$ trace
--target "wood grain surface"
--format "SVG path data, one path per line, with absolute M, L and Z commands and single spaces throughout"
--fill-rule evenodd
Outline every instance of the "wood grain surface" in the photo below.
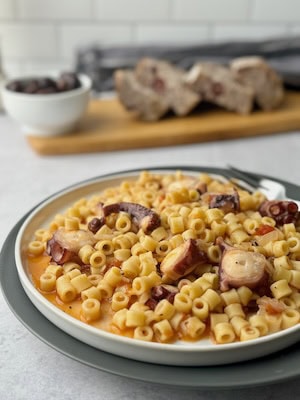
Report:
M 54 155 L 109 151 L 139 148 L 165 146 L 231 139 L 284 132 L 300 129 L 300 92 L 287 92 L 284 103 L 279 109 L 270 112 L 256 111 L 249 115 L 245 116 L 207 105 L 201 105 L 189 116 L 180 118 L 170 115 L 158 122 L 147 122 L 139 121 L 134 114 L 125 110 L 117 99 L 103 100 L 91 100 L 87 112 L 73 132 L 67 135 L 55 137 L 41 137 L 27 136 L 30 145 L 36 152 L 42 155 Z

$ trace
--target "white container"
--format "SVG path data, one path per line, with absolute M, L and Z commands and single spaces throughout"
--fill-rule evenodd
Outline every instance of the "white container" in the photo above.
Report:
M 54 136 L 63 134 L 71 131 L 83 115 L 87 107 L 89 101 L 91 88 L 91 81 L 89 77 L 85 75 L 78 75 L 82 86 L 76 89 L 59 93 L 49 94 L 30 94 L 15 92 L 6 88 L 7 82 L 3 83 L 1 90 L 3 105 L 8 114 L 21 125 L 22 130 L 26 135 L 37 136 Z M 50 74 L 45 74 L 50 77 Z

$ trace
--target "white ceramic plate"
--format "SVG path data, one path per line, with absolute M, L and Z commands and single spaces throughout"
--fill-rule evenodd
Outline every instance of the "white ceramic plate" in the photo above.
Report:
M 68 315 L 56 307 L 39 293 L 31 281 L 27 270 L 26 251 L 28 245 L 37 229 L 47 225 L 54 215 L 63 212 L 78 199 L 90 196 L 108 187 L 115 186 L 125 179 L 134 179 L 138 176 L 138 172 L 129 172 L 118 174 L 114 174 L 76 185 L 49 198 L 32 212 L 23 224 L 17 236 L 15 250 L 15 258 L 20 281 L 27 295 L 39 311 L 50 321 L 65 332 L 79 340 L 98 349 L 117 355 L 140 361 L 169 365 L 192 366 L 221 365 L 257 358 L 282 349 L 295 343 L 299 340 L 299 325 L 280 332 L 246 342 L 238 342 L 221 345 L 216 345 L 207 340 L 201 340 L 197 342 L 177 342 L 173 344 L 150 343 L 117 335 L 92 327 Z M 199 170 L 191 171 L 182 171 L 188 174 L 199 174 Z M 160 173 L 175 172 L 170 170 L 164 170 Z M 156 174 L 161 171 L 155 170 Z

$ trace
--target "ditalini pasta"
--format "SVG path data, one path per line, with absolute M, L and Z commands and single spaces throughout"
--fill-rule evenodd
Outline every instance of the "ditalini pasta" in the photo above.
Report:
M 92 197 L 79 199 L 62 214 L 54 215 L 50 225 L 38 228 L 28 247 L 28 265 L 35 286 L 47 299 L 73 317 L 100 329 L 139 340 L 171 343 L 180 340 L 196 341 L 209 336 L 216 345 L 250 340 L 297 325 L 300 320 L 300 223 L 298 205 L 291 201 L 269 201 L 260 192 L 250 193 L 225 180 L 220 181 L 206 174 L 188 176 L 179 171 L 172 174 L 159 174 L 142 171 L 137 178 L 124 181 L 117 187 L 110 187 Z

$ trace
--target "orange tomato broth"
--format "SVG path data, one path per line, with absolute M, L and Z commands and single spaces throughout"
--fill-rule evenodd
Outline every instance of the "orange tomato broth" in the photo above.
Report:
M 47 300 L 67 314 L 83 322 L 102 330 L 128 337 L 133 337 L 133 329 L 129 328 L 121 331 L 120 329 L 111 323 L 113 313 L 108 300 L 101 300 L 101 318 L 96 321 L 87 321 L 81 312 L 81 301 L 79 297 L 69 303 L 65 303 L 61 301 L 55 290 L 52 292 L 41 291 L 39 281 L 41 276 L 44 272 L 50 261 L 50 257 L 43 255 L 38 257 L 28 256 L 28 269 L 30 277 L 35 287 Z
M 36 289 L 51 303 L 67 314 L 89 325 L 102 330 L 122 336 L 133 338 L 134 328 L 127 328 L 123 330 L 120 329 L 112 323 L 113 312 L 110 305 L 110 301 L 105 299 L 101 301 L 101 319 L 94 321 L 89 321 L 82 315 L 81 308 L 81 301 L 79 297 L 69 303 L 65 303 L 61 301 L 55 290 L 51 292 L 45 292 L 40 289 L 40 277 L 44 272 L 50 261 L 50 257 L 45 255 L 37 256 L 28 255 L 27 260 L 29 275 Z M 214 343 L 216 343 L 208 325 L 201 337 L 197 339 L 193 339 L 185 335 L 179 338 L 186 342 L 194 342 L 203 339 L 209 339 Z M 169 341 L 170 344 L 178 339 L 175 334 L 174 339 Z M 151 340 L 155 342 L 155 339 Z

